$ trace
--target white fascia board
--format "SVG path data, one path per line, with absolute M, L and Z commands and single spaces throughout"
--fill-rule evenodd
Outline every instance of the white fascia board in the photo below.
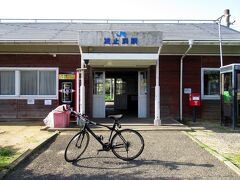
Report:
M 194 43 L 193 45 L 219 45 L 219 40 L 215 39 L 216 40 L 209 40 L 211 39 L 207 40 L 208 39 L 204 40 L 196 40 L 192 39 Z M 189 41 L 187 40 L 163 40 L 163 45 L 189 45 Z M 231 40 L 226 39 L 222 39 L 222 44 L 225 45 L 240 45 L 240 39 L 229 39 Z
M 158 54 L 152 53 L 149 54 L 145 53 L 83 53 L 83 59 L 96 60 L 158 60 Z

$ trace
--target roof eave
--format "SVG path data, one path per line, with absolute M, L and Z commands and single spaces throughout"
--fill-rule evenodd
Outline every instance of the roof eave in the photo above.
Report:
M 38 39 L 30 39 L 32 40 L 26 39 L 19 39 L 15 40 L 11 39 L 2 39 L 0 42 L 1 45 L 29 45 L 53 45 L 78 45 L 78 41 L 76 40 L 58 40 L 44 39 L 46 40 Z M 219 40 L 213 39 L 214 40 L 207 39 L 205 40 L 193 40 L 194 42 L 193 46 L 194 45 L 219 45 Z M 163 40 L 163 45 L 187 45 L 189 44 L 189 40 Z M 229 39 L 223 39 L 222 41 L 222 45 L 240 45 L 240 39 L 233 39 L 235 40 Z

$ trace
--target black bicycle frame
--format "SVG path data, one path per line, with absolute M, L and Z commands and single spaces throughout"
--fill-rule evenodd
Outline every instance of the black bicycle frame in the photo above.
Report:
M 98 123 L 95 123 L 90 121 L 89 124 L 93 124 L 99 126 L 105 127 L 109 129 L 110 131 L 111 129 L 110 137 L 109 135 L 108 143 L 112 142 L 111 141 L 111 140 L 113 133 L 114 132 L 118 133 L 118 130 L 116 128 L 116 124 L 114 121 L 113 127 L 112 127 Z M 84 129 L 82 130 L 86 130 L 99 142 L 103 147 L 106 146 L 106 145 L 99 136 L 94 133 L 91 129 L 88 124 L 85 124 Z

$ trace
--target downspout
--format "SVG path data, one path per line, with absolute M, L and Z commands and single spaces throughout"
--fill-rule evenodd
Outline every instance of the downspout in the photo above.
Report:
M 189 46 L 185 53 L 182 55 L 180 63 L 180 120 L 182 123 L 183 119 L 183 106 L 182 95 L 183 87 L 182 89 L 183 79 L 183 60 L 192 47 L 193 43 L 193 40 L 189 40 Z
M 157 126 L 161 125 L 160 112 L 160 90 L 159 75 L 159 59 L 162 47 L 162 45 L 160 45 L 158 51 L 158 58 L 156 64 L 156 78 L 155 93 L 155 114 L 154 125 Z
M 224 16 L 223 14 L 219 19 L 218 17 L 218 28 L 219 42 L 220 57 L 220 67 L 224 66 L 223 65 L 223 59 L 222 48 L 222 44 L 221 29 L 221 21 Z

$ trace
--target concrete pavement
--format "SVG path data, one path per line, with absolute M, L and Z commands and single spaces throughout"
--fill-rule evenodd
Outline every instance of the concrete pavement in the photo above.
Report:
M 238 175 L 221 162 L 200 147 L 180 131 L 141 131 L 145 141 L 145 148 L 143 154 L 134 161 L 126 162 L 116 158 L 111 152 L 103 152 L 98 155 L 96 150 L 100 149 L 100 145 L 96 145 L 96 141 L 91 137 L 90 143 L 82 159 L 75 164 L 65 162 L 63 155 L 66 144 L 74 133 L 72 132 L 64 132 L 51 144 L 49 144 L 44 148 L 22 164 L 11 174 L 6 179 L 232 179 L 239 179 Z M 104 131 L 99 133 L 106 135 L 108 134 Z

